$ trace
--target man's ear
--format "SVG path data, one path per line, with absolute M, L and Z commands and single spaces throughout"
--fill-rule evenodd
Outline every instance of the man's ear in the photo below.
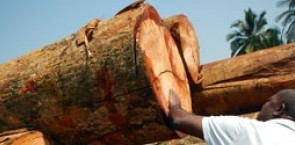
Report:
M 286 107 L 285 103 L 282 103 L 279 108 L 274 111 L 273 114 L 275 116 L 281 116 L 283 113 Z

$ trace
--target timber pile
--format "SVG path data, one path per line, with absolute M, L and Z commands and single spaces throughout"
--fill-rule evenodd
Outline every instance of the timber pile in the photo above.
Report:
M 160 86 L 158 90 L 150 79 L 149 71 L 156 72 L 146 69 L 147 59 L 153 53 L 143 53 L 147 48 L 142 47 L 143 42 L 147 36 L 143 35 L 148 29 L 143 28 L 143 24 L 158 22 L 152 27 L 161 27 L 159 38 L 164 36 L 165 43 L 173 40 L 179 49 L 185 47 L 182 37 L 182 28 L 192 31 L 191 26 L 181 27 L 185 25 L 190 25 L 189 20 L 182 15 L 166 19 L 162 22 L 152 17 L 145 17 L 146 14 L 158 15 L 155 9 L 150 5 L 141 3 L 132 6 L 106 21 L 99 21 L 95 20 L 81 28 L 79 32 L 54 43 L 50 44 L 22 57 L 0 65 L 0 132 L 26 127 L 43 132 L 47 136 L 58 144 L 143 144 L 177 138 L 175 132 L 165 127 L 160 111 L 167 109 L 167 90 L 175 87 L 169 83 L 167 88 L 163 88 L 163 82 L 159 81 Z M 283 88 L 294 88 L 295 80 L 294 62 L 295 56 L 295 43 L 254 53 L 201 66 L 201 75 L 203 79 L 201 84 L 195 84 L 199 82 L 199 75 L 195 73 L 199 71 L 198 61 L 193 62 L 194 70 L 191 66 L 184 53 L 179 54 L 187 74 L 178 72 L 178 63 L 171 61 L 169 49 L 171 48 L 175 51 L 176 45 L 165 47 L 169 55 L 168 62 L 171 66 L 169 71 L 180 75 L 180 77 L 171 76 L 167 78 L 181 84 L 177 92 L 181 95 L 184 89 L 186 93 L 191 94 L 191 98 L 184 95 L 182 102 L 188 102 L 186 106 L 194 112 L 205 115 L 214 114 L 239 114 L 258 110 L 261 104 L 265 102 L 270 95 Z M 198 55 L 197 49 L 188 51 Z M 84 38 L 84 40 L 79 41 L 77 46 L 77 38 Z M 186 36 L 194 35 L 194 32 L 189 32 Z M 170 32 L 173 38 L 166 37 Z M 163 31 L 164 27 L 171 32 Z M 150 64 L 152 70 L 155 63 Z M 196 80 L 190 72 L 197 76 Z M 139 39 L 133 39 L 136 34 Z M 159 97 L 161 93 L 165 95 Z M 156 100 L 160 102 L 159 106 Z

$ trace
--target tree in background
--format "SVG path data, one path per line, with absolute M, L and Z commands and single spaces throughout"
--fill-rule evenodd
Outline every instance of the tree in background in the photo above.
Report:
M 231 25 L 231 28 L 235 28 L 236 30 L 227 35 L 227 41 L 230 41 L 230 46 L 232 51 L 231 56 L 235 56 L 244 54 L 263 49 L 268 48 L 279 45 L 283 42 L 280 39 L 280 32 L 279 30 L 275 28 L 271 28 L 265 29 L 266 23 L 267 25 L 267 21 L 265 18 L 266 13 L 264 10 L 257 18 L 257 15 L 249 8 L 249 9 L 244 11 L 245 13 L 245 19 L 244 21 L 240 20 L 238 20 Z
M 282 0 L 277 3 L 278 7 L 287 6 L 288 6 L 288 10 L 284 11 L 283 13 L 276 17 L 276 21 L 281 23 L 283 27 L 283 29 L 282 34 L 283 32 L 287 43 L 294 42 L 295 42 L 295 0 Z

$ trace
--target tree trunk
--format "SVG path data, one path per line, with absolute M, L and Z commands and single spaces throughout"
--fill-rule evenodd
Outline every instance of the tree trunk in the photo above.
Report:
M 22 127 L 32 128 L 41 131 L 59 144 L 141 144 L 170 139 L 176 137 L 174 132 L 166 128 L 162 119 L 158 105 L 147 78 L 142 54 L 140 48 L 133 48 L 133 32 L 137 18 L 143 13 L 144 9 L 151 9 L 147 4 L 139 8 L 128 11 L 118 15 L 107 21 L 98 23 L 88 44 L 79 46 L 75 44 L 76 34 L 72 35 L 55 43 L 46 46 L 22 57 L 0 65 L 0 132 Z M 263 51 L 202 66 L 201 72 L 204 79 L 201 85 L 191 84 L 193 111 L 202 114 L 240 113 L 255 110 L 272 94 L 277 90 L 287 87 L 293 87 L 294 77 L 292 65 L 295 53 L 295 45 L 291 44 L 270 50 Z M 92 55 L 88 56 L 88 50 Z
M 284 45 L 269 49 L 264 50 L 241 56 L 209 64 L 202 66 L 201 74 L 204 78 L 201 87 L 197 86 L 191 86 L 192 92 L 193 111 L 200 114 L 207 115 L 232 114 L 238 114 L 256 111 L 260 109 L 261 105 L 272 95 L 281 89 L 290 88 L 295 88 L 295 70 L 294 66 L 295 60 L 295 43 Z
M 139 144 L 153 142 L 161 140 L 166 140 L 176 136 L 174 132 L 166 128 L 163 121 L 145 72 L 145 68 L 140 48 L 133 49 L 133 32 L 138 16 L 142 14 L 144 9 L 152 9 L 147 4 L 137 9 L 131 10 L 118 15 L 107 21 L 98 23 L 96 30 L 93 30 L 92 38 L 89 42 L 87 47 L 84 45 L 77 46 L 75 40 L 77 39 L 75 34 L 22 57 L 0 65 L 0 115 L 0 131 L 11 130 L 17 128 L 24 127 L 33 128 L 42 132 L 49 136 L 60 144 L 85 144 L 93 142 L 104 144 Z M 88 57 L 87 50 L 93 55 Z

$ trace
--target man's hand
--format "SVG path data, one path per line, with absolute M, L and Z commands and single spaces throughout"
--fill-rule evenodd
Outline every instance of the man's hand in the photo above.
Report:
M 176 109 L 181 109 L 181 103 L 179 97 L 176 93 L 174 93 L 176 92 L 171 89 L 169 93 L 169 109 L 170 113 L 168 114 L 171 114 L 171 110 Z
M 174 130 L 175 130 L 175 128 L 173 122 L 173 113 L 172 115 L 173 111 L 175 114 L 175 110 L 180 109 L 181 109 L 181 105 L 180 100 L 178 95 L 177 97 L 177 94 L 171 89 L 169 92 L 169 113 L 167 117 L 163 111 L 161 111 L 162 115 L 164 121 L 166 126 L 171 129 Z
M 190 113 L 182 109 L 179 97 L 173 90 L 170 90 L 169 99 L 169 111 L 168 122 L 167 126 L 174 129 L 175 130 L 195 136 L 201 138 L 203 138 L 202 123 L 202 116 L 196 115 L 192 113 Z

